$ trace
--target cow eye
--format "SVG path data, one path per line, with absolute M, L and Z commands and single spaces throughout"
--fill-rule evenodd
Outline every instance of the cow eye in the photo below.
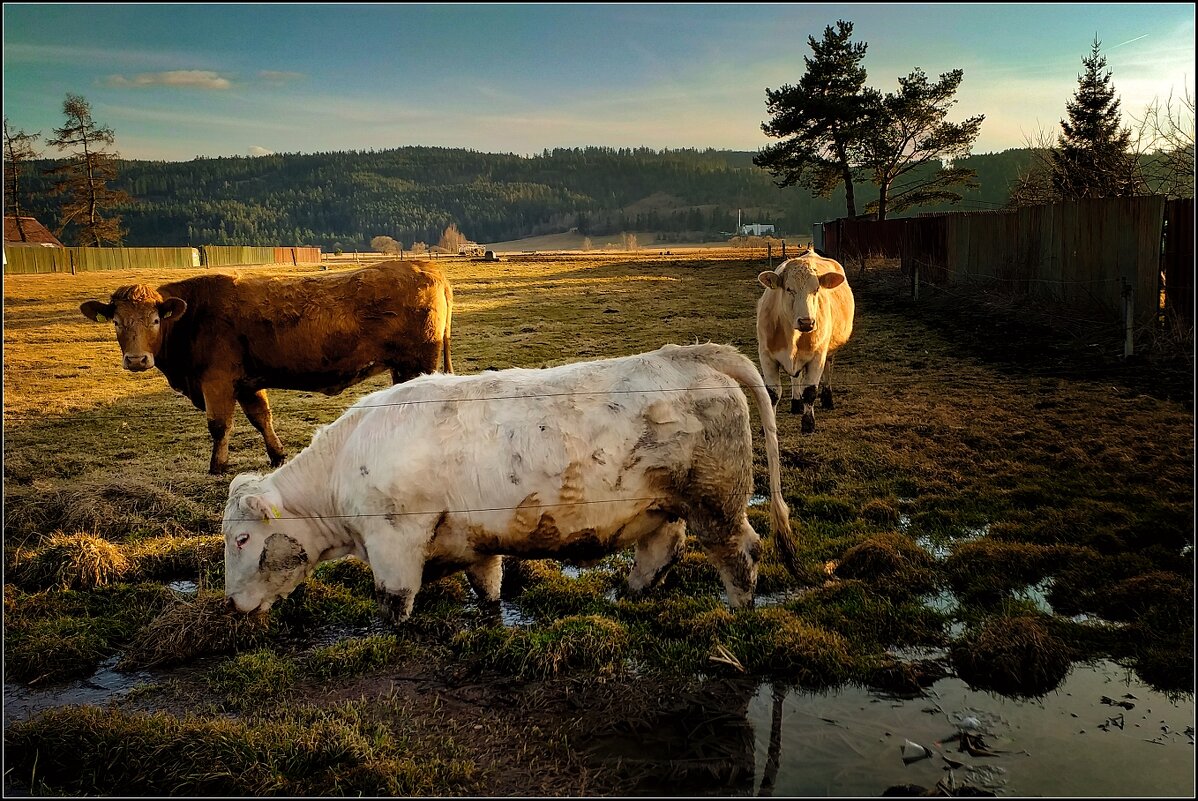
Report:
M 235 539 L 235 543 L 238 549 L 243 548 L 248 541 L 249 537 L 249 533 L 239 533 Z

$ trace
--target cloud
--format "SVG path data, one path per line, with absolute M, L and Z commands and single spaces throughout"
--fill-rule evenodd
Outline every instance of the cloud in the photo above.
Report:
M 274 83 L 280 83 L 302 79 L 306 76 L 302 73 L 289 71 L 267 70 L 262 70 L 258 72 L 258 77 L 263 80 Z
M 254 157 L 274 155 L 273 151 L 257 146 L 251 146 L 248 151 L 248 156 Z
M 129 79 L 121 75 L 110 75 L 106 82 L 107 86 L 119 88 L 137 88 L 149 86 L 161 86 L 186 87 L 215 90 L 229 89 L 233 85 L 229 80 L 210 70 L 172 70 L 162 72 L 138 74 Z

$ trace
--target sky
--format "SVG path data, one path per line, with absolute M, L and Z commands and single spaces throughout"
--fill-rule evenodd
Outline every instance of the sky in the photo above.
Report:
M 800 82 L 813 37 L 840 19 L 853 23 L 853 41 L 866 43 L 867 85 L 884 92 L 897 91 L 899 78 L 920 67 L 931 79 L 958 67 L 965 73 L 949 121 L 985 114 L 973 153 L 1001 152 L 1056 134 L 1096 36 L 1129 125 L 1149 103 L 1194 92 L 1195 8 L 1191 3 L 901 4 L 464 4 L 107 4 L 3 3 L 3 110 L 10 129 L 42 134 L 41 145 L 64 120 L 61 107 L 68 92 L 86 98 L 95 121 L 115 131 L 114 149 L 122 158 L 180 161 L 206 157 L 380 149 L 417 145 L 530 155 L 554 148 L 588 146 L 757 150 L 774 141 L 761 132 L 767 90 Z M 46 158 L 60 154 L 41 146 Z

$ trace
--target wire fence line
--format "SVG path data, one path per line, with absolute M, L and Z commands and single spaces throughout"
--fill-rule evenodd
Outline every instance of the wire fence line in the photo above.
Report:
M 342 410 L 341 415 L 354 409 L 398 407 L 431 403 L 443 404 L 472 401 L 504 401 L 580 395 L 601 395 L 643 393 L 679 393 L 735 389 L 723 386 L 694 388 L 667 388 L 648 390 L 627 390 L 608 392 L 553 393 L 497 396 L 468 398 L 423 399 L 390 403 L 366 404 L 355 407 L 351 404 Z M 39 413 L 5 413 L 4 420 L 37 420 L 46 424 L 75 423 L 81 420 L 129 420 L 130 414 L 80 414 L 59 416 Z M 1017 377 L 1027 379 L 1071 379 L 1087 377 L 1109 377 L 1119 372 L 1117 365 L 1109 368 L 1073 368 L 1057 371 L 1043 371 L 1021 370 Z M 1007 382 L 1013 377 L 1009 374 L 996 377 L 942 376 L 937 379 L 941 385 L 986 388 L 1000 381 Z M 886 386 L 892 387 L 905 381 L 902 375 L 892 379 L 880 380 L 841 380 L 837 378 L 828 382 L 834 391 L 859 387 Z M 136 414 L 138 421 L 176 419 L 179 412 L 192 411 L 193 407 L 180 404 L 175 411 L 147 411 Z M 845 369 L 847 365 L 837 364 L 832 371 L 833 376 Z M 908 370 L 923 368 L 907 366 Z
M 459 509 L 438 509 L 427 511 L 341 514 L 323 515 L 286 515 L 269 517 L 229 518 L 229 522 L 273 522 L 277 520 L 324 520 L 370 518 L 388 518 L 411 516 L 432 516 L 462 514 L 487 513 L 594 505 L 608 503 L 634 503 L 670 500 L 663 496 L 612 498 L 540 504 L 522 504 L 515 506 L 505 506 Z

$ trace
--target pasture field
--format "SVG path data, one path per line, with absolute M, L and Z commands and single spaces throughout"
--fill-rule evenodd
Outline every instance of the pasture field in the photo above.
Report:
M 774 554 L 764 506 L 750 506 L 750 520 L 766 539 L 755 610 L 730 611 L 715 573 L 699 550 L 689 550 L 660 587 L 637 601 L 619 595 L 630 554 L 581 569 L 548 560 L 509 563 L 505 572 L 503 625 L 482 616 L 460 574 L 423 588 L 410 624 L 395 632 L 377 621 L 369 568 L 352 559 L 327 564 L 264 620 L 230 619 L 219 609 L 224 561 L 219 519 L 232 475 L 269 469 L 261 438 L 238 410 L 226 477 L 207 475 L 210 441 L 203 417 L 156 372 L 123 372 L 112 327 L 85 320 L 77 306 L 129 282 L 160 283 L 203 271 L 7 276 L 4 283 L 4 547 L 5 790 L 51 795 L 493 795 L 723 794 L 744 780 L 733 749 L 635 759 L 611 749 L 611 737 L 686 728 L 680 701 L 764 681 L 812 692 L 867 686 L 910 697 L 947 675 L 1003 697 L 1034 700 L 1054 691 L 1074 668 L 1100 660 L 1113 661 L 1158 693 L 1193 699 L 1194 365 L 1123 364 L 1031 311 L 931 296 L 915 303 L 893 265 L 849 272 L 857 301 L 856 329 L 831 374 L 837 407 L 816 410 L 817 433 L 804 437 L 784 395 L 778 414 L 784 481 L 806 581 L 791 579 Z M 454 287 L 453 362 L 458 373 L 615 357 L 698 340 L 731 343 L 756 362 L 754 315 L 763 260 L 728 251 L 683 251 L 664 257 L 652 253 L 446 261 Z M 277 433 L 293 455 L 356 399 L 389 383 L 382 375 L 337 395 L 270 391 Z M 12 698 L 86 679 L 98 671 L 127 677 L 127 688 L 102 708 L 69 701 L 20 719 L 7 713 Z M 755 491 L 767 488 L 764 451 L 754 409 Z M 316 270 L 272 267 L 281 274 Z

